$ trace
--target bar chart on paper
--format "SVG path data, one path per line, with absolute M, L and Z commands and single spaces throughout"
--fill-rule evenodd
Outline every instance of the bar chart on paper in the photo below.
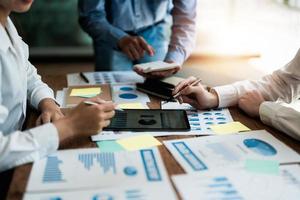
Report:
M 86 170 L 90 171 L 93 166 L 97 164 L 99 164 L 99 166 L 102 170 L 103 174 L 104 174 L 112 170 L 115 175 L 116 173 L 116 164 L 115 160 L 114 153 L 81 153 L 78 155 L 78 159 L 80 163 L 81 162 Z
M 46 165 L 43 177 L 43 183 L 61 182 L 64 182 L 62 175 L 62 172 L 59 167 L 60 164 L 63 164 L 63 161 L 58 159 L 58 157 L 56 156 L 48 156 L 47 158 Z
M 56 153 L 45 158 L 34 164 L 27 189 L 27 191 L 55 191 L 93 187 L 110 186 L 116 183 L 113 177 L 120 176 L 119 181 L 124 180 L 124 176 L 117 164 L 117 160 L 121 161 L 120 156 L 114 153 L 106 152 L 101 153 L 98 149 L 78 149 L 74 150 L 67 150 L 59 151 Z

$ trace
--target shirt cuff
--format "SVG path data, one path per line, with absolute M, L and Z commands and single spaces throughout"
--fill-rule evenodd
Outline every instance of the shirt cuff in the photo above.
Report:
M 238 100 L 238 94 L 236 88 L 231 85 L 226 85 L 224 86 L 220 86 L 212 88 L 216 91 L 216 92 L 218 96 L 219 102 L 219 108 L 232 106 L 233 105 L 237 104 Z
M 59 145 L 59 141 L 58 132 L 56 128 L 53 123 L 50 123 L 28 130 L 33 136 L 39 146 L 39 154 L 40 158 L 41 158 L 56 151 L 57 150 Z
M 272 120 L 275 119 L 275 116 L 277 112 L 281 107 L 280 104 L 268 101 L 266 101 L 262 103 L 259 108 L 259 113 L 261 121 L 266 124 L 271 125 L 272 125 Z
M 183 55 L 180 52 L 176 51 L 169 51 L 166 56 L 165 59 L 165 61 L 171 61 L 180 65 L 181 66 L 182 66 L 185 60 Z
M 48 98 L 52 99 L 57 103 L 54 97 L 53 91 L 50 89 L 42 89 L 36 92 L 31 100 L 31 102 L 32 106 L 34 106 L 37 110 L 38 108 L 38 106 L 40 102 L 44 99 Z
M 126 36 L 128 36 L 128 34 L 127 33 L 123 31 L 118 29 L 114 29 L 111 33 L 112 37 L 113 35 L 112 40 L 112 45 L 114 49 L 119 49 L 118 42 L 119 44 L 120 39 Z

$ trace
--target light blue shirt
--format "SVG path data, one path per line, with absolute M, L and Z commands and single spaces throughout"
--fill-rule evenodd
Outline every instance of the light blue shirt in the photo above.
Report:
M 188 57 L 193 49 L 195 41 L 195 31 L 196 9 L 197 0 L 116 0 L 111 0 L 107 1 L 103 0 L 79 0 L 79 20 L 81 25 L 86 32 L 90 34 L 93 39 L 97 41 L 103 41 L 113 48 L 117 48 L 117 44 L 120 39 L 128 34 L 125 32 L 137 32 L 164 20 L 173 20 L 171 38 L 167 54 L 165 60 L 173 61 L 181 65 Z
M 27 99 L 36 109 L 43 98 L 53 98 L 53 92 L 46 84 L 41 81 L 41 77 L 37 73 L 36 69 L 28 60 L 28 47 L 22 40 L 18 34 L 12 22 L 11 22 L 9 18 L 6 27 L 7 31 L 0 23 L 0 109 L 0 172 L 9 168 L 36 160 L 54 151 L 58 148 L 58 134 L 54 125 L 49 123 L 26 131 L 20 131 L 26 116 L 26 109 Z

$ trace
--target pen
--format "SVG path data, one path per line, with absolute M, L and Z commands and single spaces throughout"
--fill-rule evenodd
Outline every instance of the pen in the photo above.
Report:
M 89 82 L 88 78 L 83 74 L 85 73 L 80 72 L 79 74 L 82 79 L 87 83 L 89 83 Z
M 83 102 L 87 105 L 98 105 L 102 103 L 100 103 L 89 101 L 85 101 Z M 116 108 L 115 110 L 121 111 L 125 111 L 124 110 L 120 108 Z

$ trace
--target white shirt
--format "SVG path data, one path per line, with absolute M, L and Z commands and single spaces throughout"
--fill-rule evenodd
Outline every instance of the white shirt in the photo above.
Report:
M 53 98 L 53 92 L 46 84 L 42 82 L 40 77 L 37 73 L 36 69 L 28 60 L 28 46 L 22 41 L 9 17 L 6 28 L 11 38 L 11 41 L 4 27 L 0 23 L 0 109 L 0 172 L 7 169 L 26 163 L 31 162 L 44 156 L 54 151 L 58 148 L 58 134 L 55 126 L 49 123 L 39 127 L 22 132 L 20 131 L 26 116 L 26 103 L 27 99 L 37 109 L 40 101 L 45 98 Z
M 254 81 L 242 81 L 227 85 L 214 88 L 218 95 L 219 99 L 219 107 L 226 107 L 237 104 L 239 98 L 249 91 L 255 90 L 259 90 L 267 101 L 264 102 L 260 105 L 259 112 L 261 120 L 266 124 L 274 127 L 284 132 L 294 138 L 300 141 L 300 103 L 299 99 L 300 95 L 300 49 L 292 61 L 282 68 L 264 77 L 260 80 Z

